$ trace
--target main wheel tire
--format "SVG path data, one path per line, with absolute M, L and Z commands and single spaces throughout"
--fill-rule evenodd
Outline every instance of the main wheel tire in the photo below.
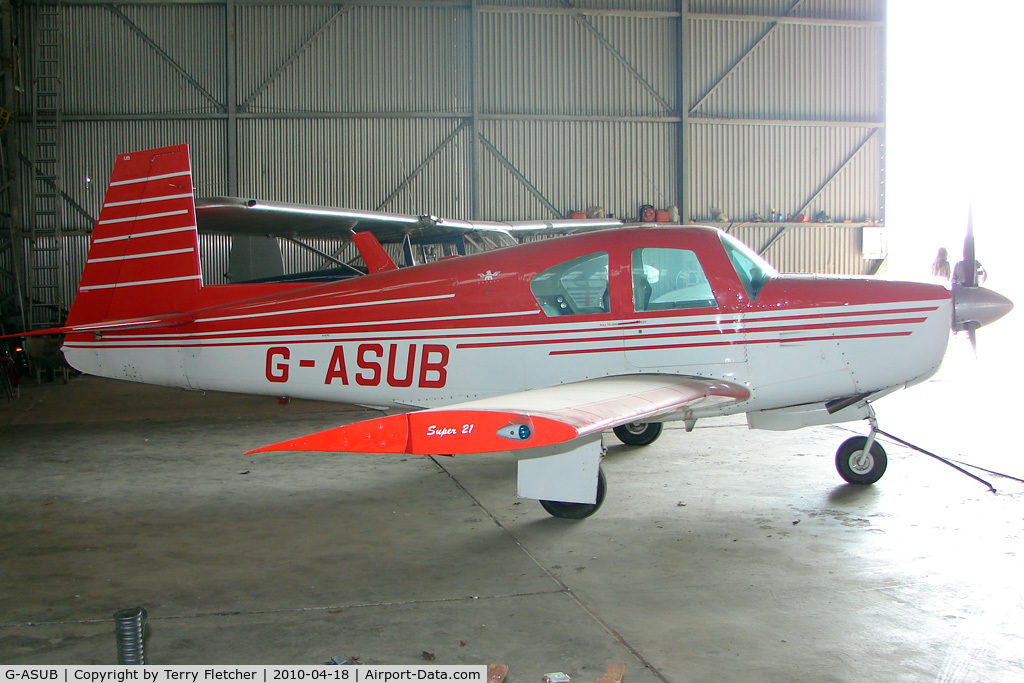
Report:
M 658 439 L 662 432 L 663 426 L 661 422 L 653 422 L 649 423 L 631 423 L 615 427 L 613 431 L 616 437 L 624 444 L 634 446 L 646 446 Z
M 868 485 L 875 483 L 883 476 L 887 466 L 887 456 L 885 450 L 877 441 L 873 443 L 870 452 L 865 452 L 864 448 L 868 437 L 858 436 L 843 441 L 836 454 L 836 468 L 842 478 L 851 484 Z
M 594 514 L 601 506 L 604 500 L 606 492 L 606 480 L 603 471 L 599 468 L 597 488 L 597 496 L 595 504 L 575 503 L 543 500 L 539 501 L 542 507 L 552 516 L 565 519 L 584 519 Z

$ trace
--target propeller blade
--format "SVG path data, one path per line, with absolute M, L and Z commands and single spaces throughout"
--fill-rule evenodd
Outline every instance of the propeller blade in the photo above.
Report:
M 963 271 L 961 275 L 963 279 L 962 286 L 969 287 L 977 287 L 977 267 L 975 253 L 975 244 L 973 226 L 973 207 L 969 204 L 967 227 L 967 231 L 964 242 L 962 267 Z
M 974 324 L 970 324 L 966 329 L 968 338 L 973 352 L 976 358 L 977 356 L 977 338 L 976 331 L 980 325 Z

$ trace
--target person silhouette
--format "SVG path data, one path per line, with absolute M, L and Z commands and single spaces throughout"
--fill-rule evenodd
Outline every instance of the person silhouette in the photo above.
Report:
M 947 249 L 943 247 L 938 249 L 938 252 L 932 266 L 932 276 L 941 277 L 948 281 L 951 277 L 951 272 Z
M 953 286 L 962 286 L 966 284 L 967 280 L 967 269 L 964 261 L 958 261 L 954 267 L 952 273 L 952 282 Z M 975 259 L 975 285 L 979 286 L 983 284 L 987 278 L 987 272 L 979 260 Z

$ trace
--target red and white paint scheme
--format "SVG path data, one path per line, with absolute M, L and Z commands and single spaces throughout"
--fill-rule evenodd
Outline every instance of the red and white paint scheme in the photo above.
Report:
M 977 326 L 1006 312 L 1011 304 L 998 295 L 978 287 L 955 306 L 950 290 L 937 285 L 858 278 L 780 276 L 752 251 L 725 233 L 712 228 L 640 226 L 584 233 L 398 269 L 370 238 L 373 267 L 367 276 L 322 283 L 202 284 L 188 151 L 185 145 L 119 155 L 93 237 L 79 292 L 64 329 L 67 362 L 84 373 L 161 385 L 335 401 L 402 411 L 258 449 L 440 454 L 515 452 L 520 464 L 519 495 L 539 499 L 554 516 L 583 517 L 598 509 L 605 490 L 599 467 L 602 430 L 613 429 L 626 443 L 645 444 L 657 437 L 661 423 L 745 412 L 751 428 L 785 429 L 870 417 L 872 400 L 930 377 L 941 364 L 952 324 Z M 871 484 L 885 469 L 878 445 L 858 436 L 839 471 L 850 481 Z

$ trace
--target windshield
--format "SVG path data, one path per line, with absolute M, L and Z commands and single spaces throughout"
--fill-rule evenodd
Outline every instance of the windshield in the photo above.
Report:
M 720 236 L 727 254 L 751 300 L 755 300 L 767 281 L 778 274 L 773 267 L 743 243 L 727 234 L 721 232 Z

